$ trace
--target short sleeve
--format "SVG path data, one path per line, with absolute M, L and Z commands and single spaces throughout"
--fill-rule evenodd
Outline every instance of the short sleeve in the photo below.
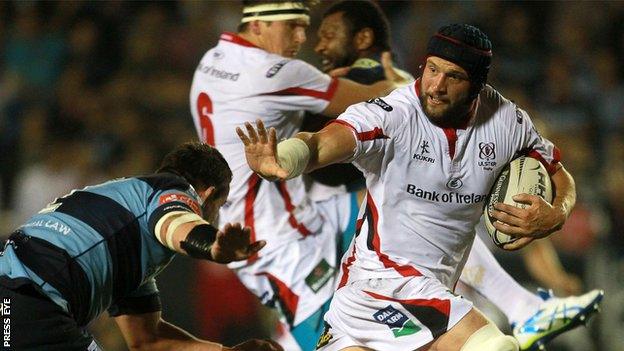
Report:
M 542 163 L 551 175 L 557 170 L 557 164 L 560 162 L 561 156 L 560 150 L 549 140 L 543 137 L 538 131 L 527 112 L 515 105 L 515 116 L 517 125 L 519 128 L 520 153 L 537 159 Z
M 402 102 L 394 98 L 395 92 L 387 97 L 372 99 L 366 102 L 357 104 L 350 107 L 341 115 L 337 119 L 334 123 L 339 123 L 347 126 L 351 129 L 356 140 L 356 148 L 353 156 L 349 161 L 353 162 L 361 168 L 367 169 L 369 164 L 380 164 L 382 159 L 388 151 L 389 145 L 404 137 L 406 124 L 404 122 L 408 117 Z
M 275 64 L 267 73 L 264 78 L 267 86 L 272 87 L 270 92 L 266 93 L 268 99 L 275 104 L 275 108 L 282 111 L 298 111 L 303 110 L 315 113 L 320 113 L 325 109 L 333 97 L 338 85 L 338 80 L 323 73 L 311 65 L 301 60 L 284 60 Z
M 116 301 L 114 301 L 108 309 L 108 313 L 112 317 L 131 314 L 139 314 L 155 312 L 162 310 L 162 306 L 159 295 L 155 279 L 154 278 L 150 278 L 137 289 L 129 294 Z

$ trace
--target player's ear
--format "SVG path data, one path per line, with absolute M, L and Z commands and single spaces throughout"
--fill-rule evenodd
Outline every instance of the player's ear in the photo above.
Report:
M 362 29 L 355 34 L 354 41 L 354 45 L 356 49 L 360 51 L 369 49 L 373 45 L 375 38 L 373 30 L 367 27 Z
M 200 195 L 204 201 L 204 202 L 212 200 L 215 196 L 216 192 L 216 187 L 214 186 L 210 186 L 205 190 L 201 192 L 200 191 Z

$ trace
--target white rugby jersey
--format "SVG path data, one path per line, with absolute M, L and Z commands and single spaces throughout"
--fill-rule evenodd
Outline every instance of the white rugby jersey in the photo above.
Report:
M 220 211 L 220 225 L 229 222 L 239 222 L 252 227 L 252 240 L 267 239 L 267 245 L 260 254 L 266 253 L 285 243 L 315 233 L 319 230 L 323 220 L 314 206 L 306 197 L 302 178 L 298 177 L 284 182 L 269 182 L 261 179 L 248 167 L 245 157 L 244 148 L 235 131 L 235 127 L 243 127 L 244 122 L 253 122 L 261 118 L 267 129 L 275 126 L 278 140 L 291 137 L 299 131 L 305 110 L 318 114 L 326 108 L 336 89 L 338 82 L 305 62 L 276 55 L 259 48 L 233 33 L 223 33 L 217 46 L 209 50 L 202 58 L 195 72 L 190 97 L 191 107 L 195 126 L 201 140 L 215 146 L 224 156 L 233 172 L 233 177 L 227 202 Z
M 347 282 L 361 279 L 425 275 L 435 277 L 452 290 L 459 277 L 474 238 L 475 228 L 483 211 L 484 201 L 501 169 L 519 153 L 526 153 L 541 160 L 552 174 L 560 157 L 558 149 L 550 142 L 539 135 L 526 112 L 488 86 L 481 92 L 476 113 L 465 129 L 443 129 L 432 124 L 424 113 L 418 97 L 420 80 L 410 86 L 398 89 L 374 103 L 362 103 L 352 106 L 334 122 L 350 126 L 357 140 L 357 146 L 352 161 L 364 173 L 368 192 L 366 201 L 360 209 L 355 244 L 344 257 L 341 267 L 340 287 Z

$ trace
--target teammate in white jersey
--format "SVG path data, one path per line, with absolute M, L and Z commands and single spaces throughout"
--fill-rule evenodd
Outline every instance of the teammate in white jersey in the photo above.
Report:
M 195 72 L 190 97 L 194 122 L 201 140 L 215 146 L 224 156 L 233 172 L 233 178 L 228 199 L 220 212 L 220 222 L 241 222 L 252 228 L 252 240 L 266 240 L 267 245 L 261 253 L 245 262 L 231 265 L 245 286 L 261 299 L 264 304 L 278 307 L 302 348 L 311 349 L 319 332 L 309 333 L 307 329 L 295 329 L 297 325 L 309 324 L 322 331 L 322 315 L 335 288 L 339 259 L 340 234 L 350 232 L 349 227 L 354 227 L 357 208 L 356 197 L 348 194 L 319 203 L 313 203 L 307 198 L 301 177 L 295 177 L 287 181 L 269 182 L 258 177 L 246 164 L 243 147 L 235 132 L 235 127 L 261 118 L 266 125 L 275 128 L 280 139 L 293 136 L 299 129 L 305 111 L 335 116 L 342 112 L 351 104 L 390 92 L 396 85 L 390 81 L 382 81 L 373 85 L 362 85 L 343 79 L 333 79 L 305 62 L 293 58 L 306 38 L 305 30 L 309 23 L 308 9 L 304 1 L 244 1 L 243 17 L 239 32 L 222 34 L 219 43 L 205 54 Z M 390 67 L 387 74 L 393 76 Z
M 523 194 L 516 196 L 515 201 L 527 204 L 525 209 L 498 203 L 493 214 L 500 222 L 495 224 L 497 229 L 521 237 L 517 242 L 505 245 L 507 249 L 519 249 L 535 239 L 546 236 L 562 226 L 575 202 L 574 180 L 560 163 L 558 149 L 538 134 L 526 112 L 485 84 L 491 60 L 491 43 L 485 34 L 470 25 L 444 26 L 431 38 L 422 78 L 410 86 L 396 90 L 376 104 L 359 104 L 349 108 L 338 120 L 317 133 L 300 133 L 276 146 L 276 133 L 259 122 L 257 131 L 247 122 L 247 134 L 238 128 L 239 137 L 244 141 L 249 166 L 265 179 L 287 178 L 337 162 L 352 162 L 365 174 L 368 191 L 366 201 L 361 208 L 355 242 L 350 253 L 343 258 L 340 284 L 326 316 L 327 330 L 318 343 L 322 350 L 363 349 L 388 350 L 518 350 L 518 341 L 503 334 L 464 299 L 452 293 L 474 238 L 474 228 L 479 219 L 484 200 L 500 169 L 519 154 L 526 153 L 541 160 L 548 169 L 557 192 L 552 206 L 539 197 Z M 478 162 L 485 152 L 490 162 Z

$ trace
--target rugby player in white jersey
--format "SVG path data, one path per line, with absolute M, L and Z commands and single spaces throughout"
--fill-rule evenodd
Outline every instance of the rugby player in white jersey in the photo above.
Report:
M 522 349 L 530 349 L 544 343 L 573 326 L 557 322 L 553 323 L 549 314 L 543 311 L 556 309 L 563 310 L 565 306 L 577 305 L 581 301 L 592 300 L 603 292 L 595 289 L 584 296 L 572 296 L 568 298 L 555 298 L 541 291 L 539 296 L 530 292 L 515 281 L 498 263 L 481 239 L 477 236 L 461 276 L 458 288 L 472 289 L 493 302 L 505 315 L 513 327 L 514 336 L 519 340 Z M 330 71 L 342 67 L 350 67 L 345 78 L 369 85 L 385 78 L 380 61 L 382 50 L 389 50 L 389 23 L 380 8 L 371 0 L 344 0 L 336 3 L 329 7 L 324 14 L 318 32 L 319 40 L 314 50 L 322 57 L 324 71 Z M 577 293 L 580 288 L 577 278 L 570 275 L 562 267 L 552 244 L 549 240 L 538 240 L 524 250 L 523 257 L 527 266 L 538 266 L 541 280 L 546 286 L 568 294 Z M 323 168 L 311 173 L 312 177 L 328 185 L 343 184 L 348 185 L 356 183 L 361 174 L 352 170 L 351 164 L 340 164 Z M 308 131 L 319 131 L 324 124 L 315 123 L 316 129 L 304 129 Z M 477 232 L 486 230 L 481 222 L 477 227 Z M 570 318 L 570 315 L 561 314 L 556 317 Z
M 293 58 L 306 38 L 305 30 L 309 23 L 307 1 L 277 1 L 243 1 L 243 17 L 238 33 L 223 33 L 216 47 L 209 50 L 201 60 L 196 70 L 191 88 L 190 99 L 194 122 L 201 140 L 216 147 L 224 156 L 233 172 L 233 178 L 228 199 L 220 212 L 220 222 L 241 222 L 252 229 L 252 240 L 266 240 L 267 245 L 261 253 L 242 263 L 231 265 L 245 286 L 265 304 L 279 309 L 287 326 L 303 349 L 312 349 L 322 329 L 322 316 L 334 291 L 340 255 L 338 251 L 343 233 L 353 232 L 357 213 L 356 195 L 346 194 L 315 204 L 307 198 L 301 177 L 295 177 L 286 181 L 272 182 L 261 179 L 247 165 L 243 146 L 236 135 L 235 127 L 260 119 L 268 126 L 276 129 L 278 138 L 289 138 L 299 131 L 304 111 L 334 116 L 344 111 L 351 104 L 389 93 L 397 85 L 391 81 L 382 81 L 372 85 L 363 85 L 344 79 L 332 78 L 306 63 Z M 388 65 L 387 76 L 396 76 Z
M 575 203 L 575 182 L 559 161 L 559 152 L 552 143 L 539 136 L 526 112 L 485 84 L 491 60 L 491 43 L 484 33 L 470 25 L 450 25 L 440 29 L 430 40 L 422 77 L 410 86 L 398 89 L 375 104 L 358 104 L 351 107 L 333 123 L 316 133 L 301 133 L 278 144 L 275 129 L 266 130 L 262 122 L 257 121 L 257 129 L 246 122 L 247 133 L 236 129 L 245 147 L 247 160 L 251 168 L 265 179 L 285 179 L 337 162 L 353 162 L 365 175 L 367 186 L 366 202 L 361 207 L 354 246 L 342 260 L 340 283 L 326 317 L 326 332 L 319 340 L 318 348 L 324 350 L 428 350 L 495 351 L 518 350 L 518 343 L 514 338 L 504 335 L 466 300 L 452 293 L 468 255 L 485 198 L 500 169 L 519 154 L 524 153 L 540 159 L 549 171 L 556 193 L 552 206 L 539 197 L 523 194 L 516 196 L 515 201 L 527 204 L 525 209 L 498 203 L 492 215 L 500 221 L 494 227 L 521 238 L 505 249 L 519 249 L 537 238 L 545 237 L 562 226 Z M 490 143 L 496 147 L 495 164 L 484 167 L 477 162 L 482 143 Z M 583 301 L 584 305 L 574 306 L 576 319 L 594 307 L 595 301 Z M 423 153 L 427 148 L 428 160 L 415 156 Z

